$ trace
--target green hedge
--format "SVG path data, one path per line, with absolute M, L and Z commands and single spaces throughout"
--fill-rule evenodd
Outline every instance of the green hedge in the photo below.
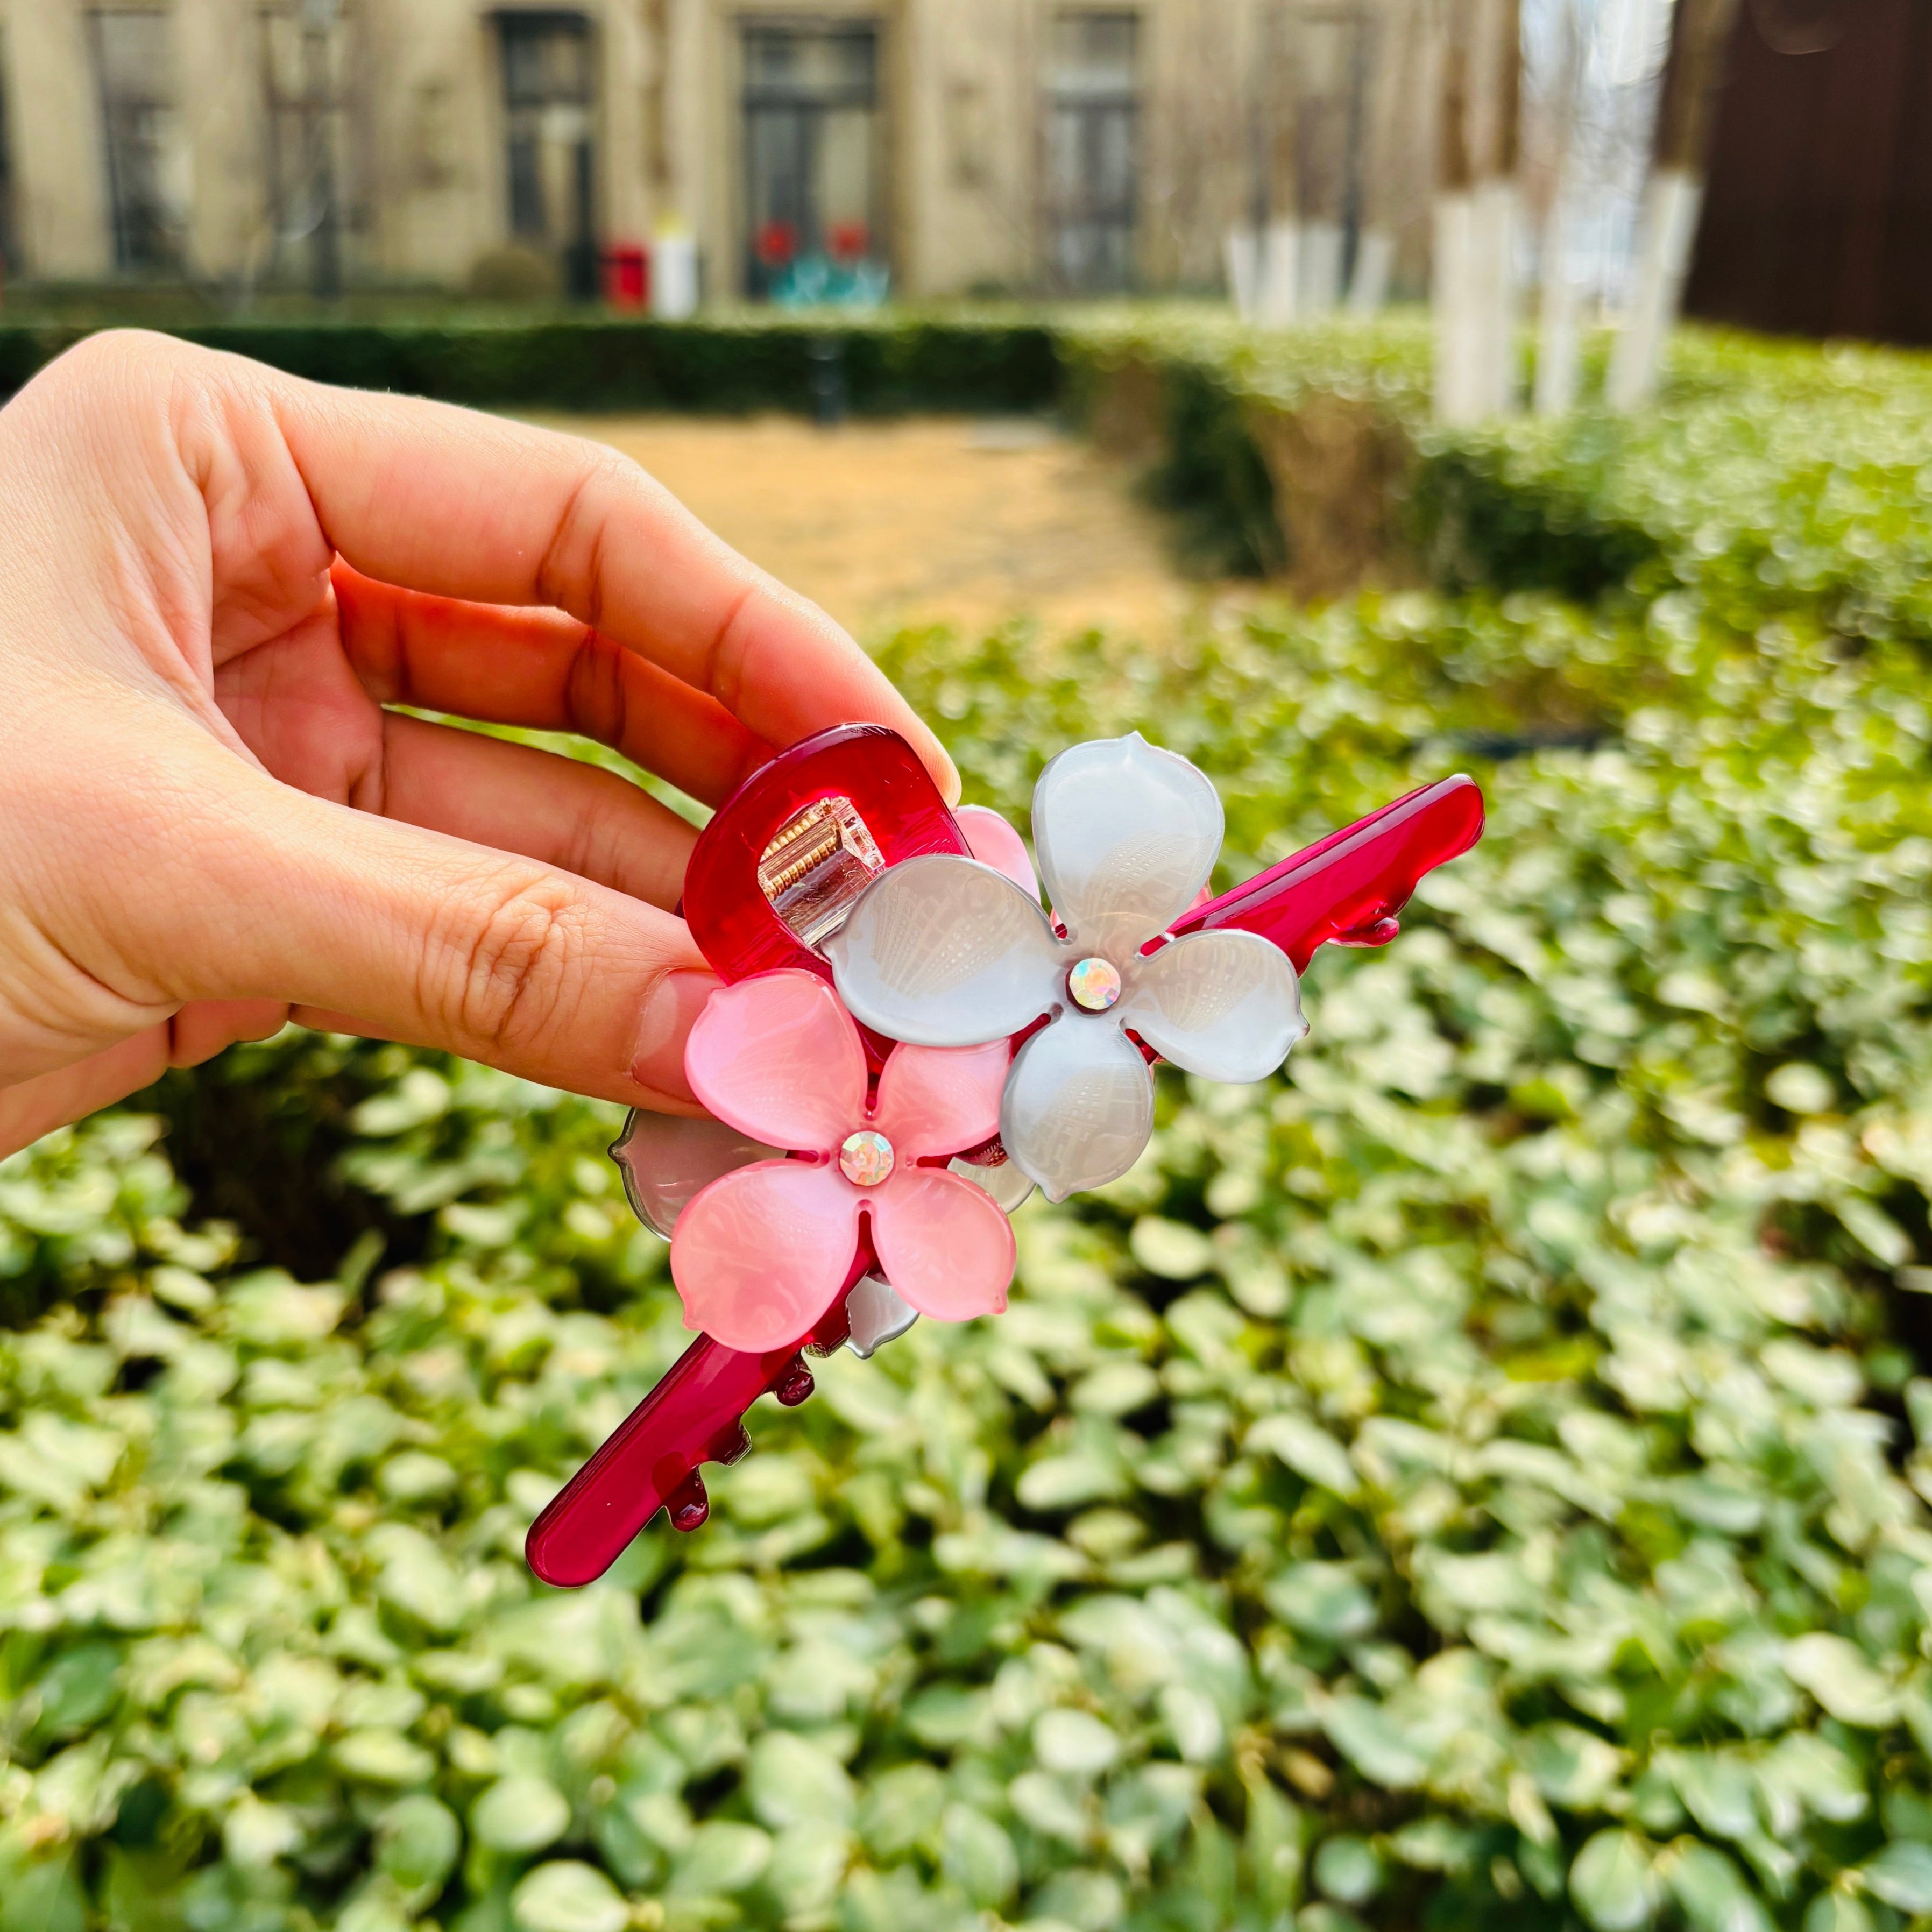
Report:
M 592 410 L 664 410 L 727 412 L 771 409 L 808 412 L 814 406 L 814 350 L 831 351 L 849 406 L 862 414 L 918 409 L 1027 412 L 1051 406 L 1059 392 L 1060 370 L 1052 331 L 1036 321 L 932 319 L 914 314 L 872 320 L 754 319 L 677 323 L 604 317 L 526 322 L 514 320 L 307 322 L 282 321 L 178 323 L 172 332 L 314 380 L 469 404 Z M 0 393 L 10 392 L 89 329 L 81 323 L 0 324 Z

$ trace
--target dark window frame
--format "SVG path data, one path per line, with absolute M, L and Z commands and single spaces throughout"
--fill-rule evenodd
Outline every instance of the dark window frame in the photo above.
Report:
M 597 293 L 598 262 L 596 166 L 598 81 L 596 23 L 587 12 L 574 9 L 502 8 L 492 14 L 501 84 L 506 228 L 511 240 L 559 252 L 566 292 L 576 298 L 590 298 Z M 574 148 L 569 221 L 574 232 L 554 235 L 540 173 L 541 116 L 557 106 L 580 108 L 586 130 Z M 575 77 L 560 86 L 551 56 L 537 50 L 545 42 L 575 44 Z
M 768 294 L 775 275 L 760 255 L 754 205 L 761 122 L 775 130 L 782 120 L 789 120 L 800 151 L 797 251 L 800 255 L 827 249 L 822 214 L 812 202 L 812 158 L 828 114 L 842 110 L 861 110 L 868 116 L 866 235 L 868 255 L 890 261 L 885 214 L 890 207 L 884 75 L 888 46 L 886 21 L 877 15 L 752 14 L 739 18 L 740 110 L 743 189 L 742 271 L 747 292 L 757 298 Z M 841 84 L 756 77 L 752 44 L 760 39 L 843 40 L 867 46 L 870 58 L 865 78 Z
M 1124 28 L 1130 48 L 1125 79 L 1088 82 L 1071 79 L 1051 46 L 1043 80 L 1041 132 L 1041 206 L 1046 280 L 1058 291 L 1083 293 L 1123 292 L 1136 287 L 1142 212 L 1143 72 L 1144 22 L 1141 11 L 1131 7 L 1075 7 L 1058 9 L 1048 18 L 1048 34 L 1073 23 L 1103 23 Z M 1100 172 L 1100 155 L 1110 124 L 1120 136 L 1126 156 L 1124 185 L 1118 194 L 1095 199 L 1092 188 L 1065 194 L 1054 180 L 1053 153 L 1070 122 L 1084 160 Z M 1084 251 L 1097 267 L 1092 272 L 1066 272 L 1069 256 Z
M 165 146 L 157 124 L 174 112 L 176 104 L 164 73 L 152 76 L 154 86 L 146 93 L 116 94 L 110 87 L 107 21 L 137 16 L 155 20 L 164 44 L 171 39 L 172 16 L 160 6 L 97 5 L 88 8 L 86 18 L 105 160 L 116 269 L 125 276 L 178 272 L 182 256 L 176 221 L 163 196 L 159 179 Z

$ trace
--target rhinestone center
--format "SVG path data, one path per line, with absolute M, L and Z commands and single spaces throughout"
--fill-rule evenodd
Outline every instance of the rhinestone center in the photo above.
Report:
M 1122 983 L 1119 971 L 1108 959 L 1096 956 L 1081 960 L 1070 970 L 1067 980 L 1068 991 L 1076 1004 L 1088 1012 L 1103 1012 L 1114 1006 L 1120 997 Z
M 859 1130 L 848 1136 L 840 1147 L 838 1157 L 840 1170 L 848 1180 L 858 1187 L 875 1187 L 886 1180 L 892 1173 L 896 1158 L 891 1142 L 883 1135 L 872 1130 Z

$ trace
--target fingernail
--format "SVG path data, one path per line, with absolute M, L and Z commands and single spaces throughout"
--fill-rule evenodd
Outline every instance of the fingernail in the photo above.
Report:
M 663 976 L 646 1001 L 640 1019 L 630 1070 L 633 1080 L 656 1094 L 687 1100 L 695 1099 L 684 1071 L 684 1051 L 689 1030 L 710 995 L 724 984 L 716 975 L 704 971 L 680 969 Z

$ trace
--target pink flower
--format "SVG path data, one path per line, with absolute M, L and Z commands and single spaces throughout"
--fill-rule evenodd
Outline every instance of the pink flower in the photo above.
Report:
M 868 1106 L 866 1056 L 858 1030 L 830 986 L 807 970 L 787 970 L 759 975 L 715 992 L 692 1030 L 685 1063 L 692 1089 L 714 1115 L 758 1142 L 796 1151 L 796 1158 L 760 1162 L 723 1174 L 692 1198 L 676 1222 L 670 1259 L 689 1325 L 743 1352 L 769 1351 L 807 1334 L 850 1281 L 861 1250 L 862 1218 L 881 1272 L 910 1306 L 932 1318 L 954 1321 L 1004 1310 L 1016 1254 L 1007 1218 L 982 1190 L 945 1168 L 950 1158 L 980 1145 L 995 1134 L 1010 1054 L 1005 1042 L 960 1049 L 895 1046 Z

